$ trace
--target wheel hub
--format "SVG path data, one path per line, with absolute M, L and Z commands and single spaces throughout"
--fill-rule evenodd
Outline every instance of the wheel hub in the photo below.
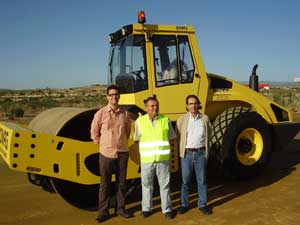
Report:
M 241 138 L 238 142 L 238 150 L 242 153 L 248 153 L 250 152 L 252 148 L 252 144 L 250 140 L 245 138 Z
M 239 134 L 236 141 L 235 148 L 236 155 L 240 163 L 244 165 L 249 166 L 253 165 L 258 162 L 261 157 L 263 150 L 263 140 L 262 136 L 258 130 L 254 128 L 246 128 Z

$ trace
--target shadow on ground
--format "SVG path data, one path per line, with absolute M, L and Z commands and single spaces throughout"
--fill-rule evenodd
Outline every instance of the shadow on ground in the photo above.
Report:
M 221 205 L 233 199 L 257 189 L 271 185 L 289 175 L 293 171 L 295 170 L 300 161 L 300 140 L 293 140 L 283 151 L 273 153 L 269 166 L 261 173 L 261 175 L 251 179 L 240 181 L 227 181 L 219 177 L 213 176 L 209 176 L 207 180 L 209 189 L 208 194 L 209 202 L 213 208 L 214 207 Z M 180 190 L 181 176 L 179 172 L 175 174 L 172 174 L 171 185 L 171 191 L 173 207 L 174 208 L 180 207 Z M 197 207 L 197 201 L 198 197 L 196 187 L 195 179 L 193 177 L 193 184 L 190 193 L 190 207 L 192 208 Z M 153 205 L 154 207 L 153 213 L 160 211 L 160 200 L 157 182 L 156 180 Z M 139 186 L 132 194 L 130 197 L 130 202 L 136 202 L 141 200 L 141 190 Z M 141 210 L 140 204 L 128 208 L 129 211 L 133 213 Z

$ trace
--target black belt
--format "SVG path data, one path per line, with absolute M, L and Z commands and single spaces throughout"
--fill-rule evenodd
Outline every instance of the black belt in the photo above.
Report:
M 195 152 L 203 150 L 205 150 L 205 147 L 202 147 L 198 148 L 186 148 L 186 150 L 191 152 Z

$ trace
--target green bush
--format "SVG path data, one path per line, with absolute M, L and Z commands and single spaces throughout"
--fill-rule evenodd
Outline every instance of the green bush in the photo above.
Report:
M 24 109 L 20 108 L 16 108 L 14 111 L 15 118 L 16 117 L 23 117 L 24 115 L 24 111 L 25 113 Z

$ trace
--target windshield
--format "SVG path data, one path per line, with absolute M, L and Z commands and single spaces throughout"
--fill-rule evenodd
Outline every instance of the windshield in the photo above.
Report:
M 135 35 L 127 38 L 117 43 L 112 44 L 110 52 L 109 72 L 108 81 L 109 84 L 114 84 L 119 86 L 121 93 L 133 93 L 144 90 L 148 89 L 148 83 L 146 66 L 145 51 L 145 37 L 142 35 Z

